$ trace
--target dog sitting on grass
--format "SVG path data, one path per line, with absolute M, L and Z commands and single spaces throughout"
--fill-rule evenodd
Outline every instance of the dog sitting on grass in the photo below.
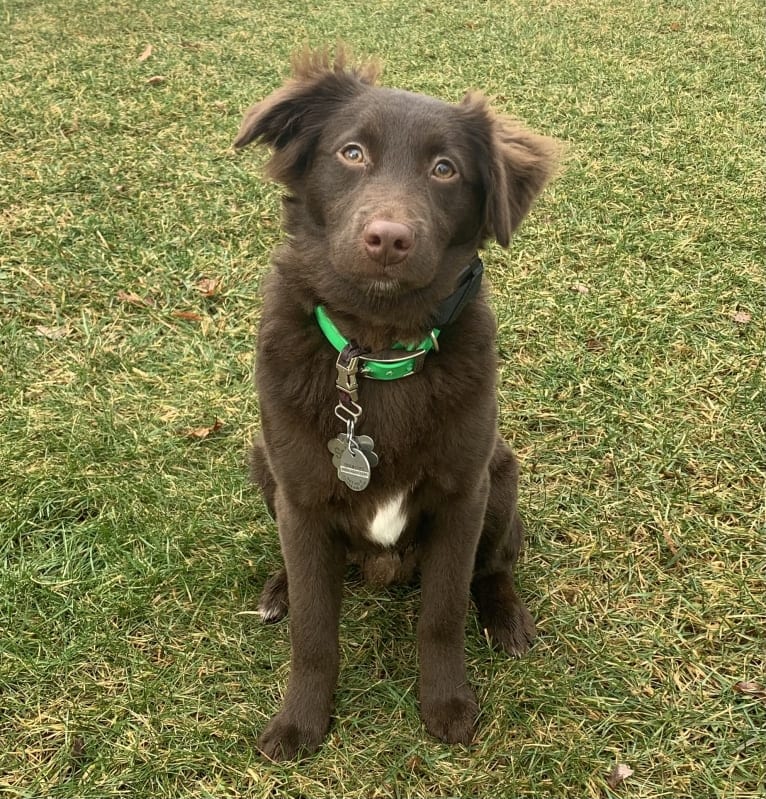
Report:
M 338 672 L 340 604 L 346 563 L 357 562 L 367 578 L 382 584 L 419 575 L 422 593 L 418 629 L 420 714 L 428 730 L 442 741 L 468 743 L 473 737 L 478 708 L 464 669 L 464 631 L 469 595 L 491 640 L 513 656 L 524 654 L 536 634 L 533 619 L 515 591 L 513 570 L 522 546 L 523 528 L 517 510 L 517 460 L 497 431 L 495 319 L 487 301 L 478 251 L 490 237 L 505 247 L 555 169 L 556 143 L 491 110 L 482 94 L 470 94 L 455 106 L 428 96 L 376 86 L 375 64 L 350 64 L 342 50 L 332 59 L 325 51 L 306 52 L 294 58 L 292 78 L 246 114 L 235 142 L 238 149 L 254 141 L 272 147 L 267 173 L 286 188 L 283 222 L 287 240 L 276 250 L 267 280 L 257 351 L 256 377 L 263 433 L 254 446 L 251 469 L 277 521 L 285 568 L 267 582 L 258 607 L 265 621 L 277 621 L 290 611 L 291 671 L 282 707 L 259 738 L 258 747 L 270 759 L 290 759 L 316 750 L 328 730 Z

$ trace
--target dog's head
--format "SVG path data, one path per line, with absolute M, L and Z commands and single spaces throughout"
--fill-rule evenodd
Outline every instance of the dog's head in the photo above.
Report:
M 342 50 L 332 61 L 325 51 L 307 52 L 293 60 L 293 79 L 247 112 L 234 144 L 238 149 L 254 141 L 272 146 L 269 175 L 287 187 L 285 227 L 289 237 L 317 262 L 315 280 L 318 294 L 333 290 L 326 275 L 328 264 L 335 276 L 358 288 L 359 302 L 386 303 L 417 292 L 421 302 L 434 302 L 452 292 L 454 277 L 488 237 L 506 245 L 555 169 L 557 147 L 553 140 L 530 132 L 513 119 L 495 114 L 482 94 L 469 94 L 456 106 L 427 96 L 375 86 L 377 70 L 374 64 L 349 65 Z

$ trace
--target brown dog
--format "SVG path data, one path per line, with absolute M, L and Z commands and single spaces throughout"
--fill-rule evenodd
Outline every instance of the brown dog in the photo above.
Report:
M 463 631 L 470 592 L 489 637 L 513 656 L 526 652 L 535 633 L 534 621 L 514 590 L 513 567 L 522 545 L 522 526 L 516 508 L 518 462 L 497 431 L 495 321 L 481 286 L 482 266 L 476 251 L 492 236 L 504 247 L 553 172 L 556 144 L 492 112 L 482 96 L 474 93 L 455 106 L 423 95 L 376 87 L 374 65 L 349 66 L 342 51 L 332 61 L 325 52 L 308 52 L 294 59 L 292 79 L 247 113 L 235 142 L 238 149 L 254 141 L 272 146 L 269 174 L 286 187 L 283 218 L 288 241 L 276 251 L 267 283 L 258 343 L 256 376 L 262 417 L 262 438 L 253 447 L 252 472 L 277 520 L 285 569 L 268 580 L 259 605 L 264 620 L 275 622 L 291 610 L 292 669 L 282 708 L 259 738 L 259 748 L 269 758 L 286 759 L 315 750 L 327 732 L 338 670 L 338 626 L 345 563 L 355 561 L 368 578 L 384 583 L 420 574 L 422 594 L 418 633 L 421 716 L 430 733 L 447 742 L 470 742 L 478 709 L 466 678 Z

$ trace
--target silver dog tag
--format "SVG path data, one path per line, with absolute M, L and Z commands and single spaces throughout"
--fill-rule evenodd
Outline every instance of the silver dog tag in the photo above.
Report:
M 353 436 L 354 443 L 357 448 L 361 449 L 368 461 L 371 468 L 377 467 L 379 460 L 378 456 L 374 451 L 374 441 L 369 435 Z M 333 464 L 337 469 L 344 450 L 353 448 L 349 446 L 349 437 L 347 433 L 342 433 L 327 443 L 327 448 L 333 455 Z
M 353 491 L 362 491 L 369 485 L 371 472 L 370 463 L 362 450 L 352 444 L 351 447 L 345 449 L 340 458 L 339 464 L 337 468 L 338 477 L 343 482 Z
M 370 463 L 371 467 L 375 467 L 378 462 L 378 457 L 374 451 L 374 441 L 370 436 L 366 435 L 355 437 L 356 443 L 366 456 Z
M 346 441 L 340 439 L 345 438 L 345 434 L 342 434 L 328 442 L 327 447 L 333 456 L 332 460 L 333 466 L 337 469 L 340 465 L 340 459 L 344 451 L 348 449 Z

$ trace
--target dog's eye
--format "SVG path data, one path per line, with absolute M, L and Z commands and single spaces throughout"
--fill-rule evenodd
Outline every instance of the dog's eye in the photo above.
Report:
M 440 159 L 434 166 L 432 170 L 432 175 L 439 179 L 446 180 L 452 178 L 457 174 L 457 170 L 451 162 L 445 159 Z
M 342 148 L 339 152 L 341 158 L 351 164 L 356 165 L 364 164 L 366 160 L 365 157 L 364 152 L 360 146 L 355 144 L 348 144 Z

